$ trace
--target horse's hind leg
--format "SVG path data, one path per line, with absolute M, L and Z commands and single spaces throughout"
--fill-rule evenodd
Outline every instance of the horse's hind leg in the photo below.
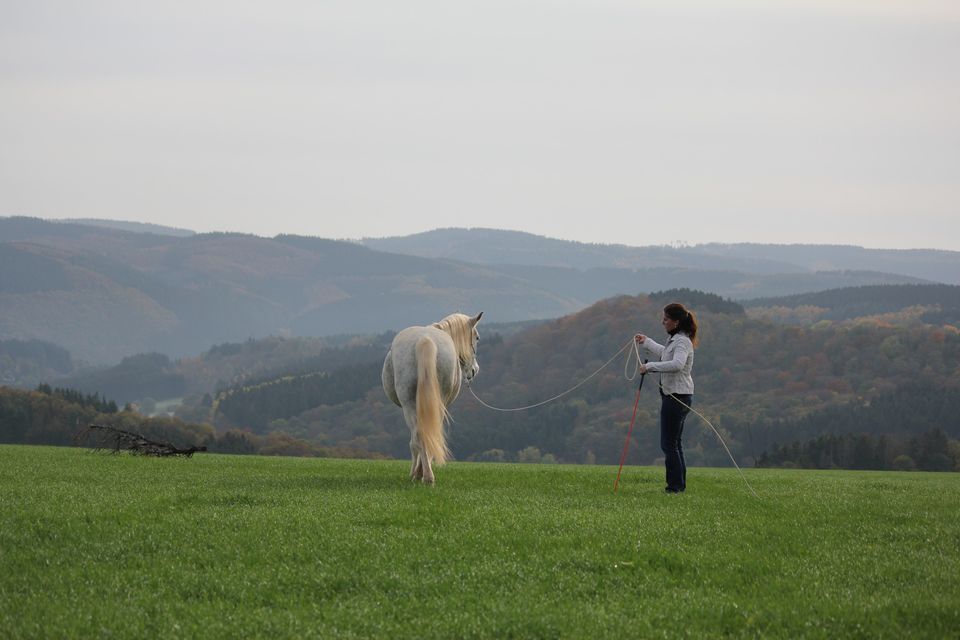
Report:
M 423 475 L 423 468 L 421 461 L 422 447 L 417 436 L 416 421 L 416 414 L 415 410 L 409 410 L 404 407 L 403 412 L 405 420 L 411 433 L 410 447 L 412 463 L 410 473 L 410 479 L 416 481 L 422 480 Z
M 403 410 L 405 420 L 411 432 L 411 439 L 410 443 L 412 462 L 411 472 L 410 473 L 411 479 L 415 481 L 420 480 L 425 484 L 433 485 L 435 480 L 430 459 L 420 442 L 417 432 L 416 410 L 404 407 Z
M 435 480 L 430 459 L 425 451 L 421 451 L 420 456 L 422 468 L 422 473 L 423 475 L 422 480 L 424 484 L 433 485 Z
M 415 436 L 411 438 L 410 444 L 412 463 L 410 474 L 410 479 L 416 481 L 422 479 L 423 475 L 423 469 L 420 463 L 420 454 L 421 448 Z

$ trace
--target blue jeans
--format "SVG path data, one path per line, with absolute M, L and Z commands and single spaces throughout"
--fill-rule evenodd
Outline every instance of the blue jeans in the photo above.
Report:
M 677 402 L 677 398 L 687 405 L 692 406 L 692 394 L 676 394 L 676 399 L 671 395 L 665 395 L 661 393 L 661 408 L 660 419 L 661 441 L 660 445 L 665 457 L 667 491 L 684 491 L 686 484 L 686 468 L 681 440 L 685 419 L 689 412 L 688 408 Z

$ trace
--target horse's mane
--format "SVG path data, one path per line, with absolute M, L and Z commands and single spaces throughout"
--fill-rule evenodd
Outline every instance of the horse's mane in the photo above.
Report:
M 473 337 L 473 326 L 470 322 L 471 318 L 465 314 L 459 313 L 454 313 L 437 322 L 433 326 L 447 333 L 452 339 L 456 349 L 458 357 L 461 363 L 469 363 L 474 358 Z

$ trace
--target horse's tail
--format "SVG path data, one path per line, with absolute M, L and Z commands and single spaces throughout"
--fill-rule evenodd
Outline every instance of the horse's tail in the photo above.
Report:
M 438 465 L 444 464 L 450 456 L 444 431 L 444 422 L 448 415 L 441 397 L 437 369 L 437 345 L 429 338 L 423 337 L 416 343 L 416 354 L 418 374 L 416 400 L 417 432 L 421 443 L 427 455 Z

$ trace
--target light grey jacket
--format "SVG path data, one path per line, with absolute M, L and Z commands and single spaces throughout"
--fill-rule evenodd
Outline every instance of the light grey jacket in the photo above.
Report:
M 646 365 L 648 371 L 661 373 L 661 387 L 664 394 L 694 394 L 694 383 L 691 375 L 694 359 L 694 349 L 691 341 L 685 333 L 679 332 L 670 337 L 665 346 L 647 337 L 640 346 L 655 357 L 659 358 L 659 362 L 650 362 Z

